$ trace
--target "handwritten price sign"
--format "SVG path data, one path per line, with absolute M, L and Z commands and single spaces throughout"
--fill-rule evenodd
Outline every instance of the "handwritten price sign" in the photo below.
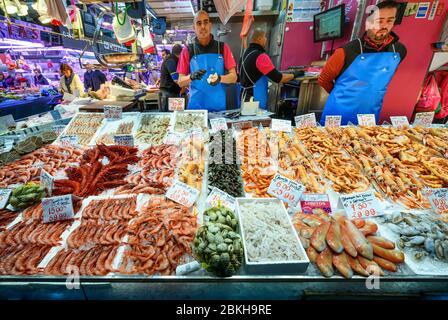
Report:
M 56 221 L 66 220 L 74 218 L 74 212 L 72 202 L 72 195 L 63 195 L 65 196 L 60 196 L 42 199 L 43 215 L 43 223 L 50 223 Z
M 164 144 L 177 145 L 179 145 L 181 140 L 183 136 L 183 135 L 176 133 L 172 132 L 168 132 L 164 140 Z
M 335 115 L 337 116 L 326 116 L 325 119 L 325 127 L 340 127 L 341 125 L 341 118 L 343 118 L 339 115 Z
M 441 214 L 447 214 L 448 212 L 448 188 L 441 188 L 437 189 L 433 189 L 425 190 L 424 194 L 428 199 L 429 201 L 431 206 L 436 213 Z
M 292 131 L 291 125 L 291 121 L 290 120 L 272 119 L 271 124 L 271 130 L 273 131 L 284 132 L 288 132 L 288 133 Z
M 104 106 L 104 115 L 106 119 L 111 119 L 113 120 L 122 119 L 122 107 L 116 106 Z
M 210 119 L 210 123 L 212 131 L 214 132 L 218 132 L 222 130 L 224 130 L 224 131 L 228 129 L 226 120 L 223 118 L 217 118 L 213 119 Z
M 168 107 L 169 111 L 181 111 L 185 109 L 185 99 L 183 98 L 168 98 Z
M 187 185 L 177 180 L 176 180 L 168 190 L 166 193 L 166 197 L 188 208 L 192 206 L 196 201 L 199 195 L 199 191 L 196 189 Z
M 242 122 L 237 122 L 232 124 L 232 126 L 235 130 L 239 130 L 248 129 L 253 127 L 253 125 L 252 121 L 240 121 Z
M 408 127 L 409 126 L 409 122 L 407 117 L 405 116 L 391 116 L 390 119 L 392 123 L 393 127 L 400 128 Z
M 331 204 L 329 200 L 329 198 L 327 194 L 316 194 L 306 193 L 302 195 L 300 202 L 302 210 L 305 214 L 313 214 L 316 209 L 320 209 L 324 211 L 325 213 L 330 214 L 331 214 Z
M 70 147 L 74 147 L 78 146 L 79 140 L 77 135 L 64 135 L 60 137 L 60 144 L 63 146 Z
M 365 192 L 347 195 L 341 196 L 340 199 L 345 210 L 349 218 L 352 219 L 362 218 L 364 219 L 384 215 L 380 208 L 379 202 L 372 192 Z
M 65 127 L 65 125 L 56 125 L 52 127 L 52 130 L 58 135 L 59 135 L 64 131 Z
M 213 188 L 206 200 L 206 203 L 210 205 L 210 207 L 214 207 L 218 206 L 218 202 L 219 203 L 223 206 L 233 211 L 235 210 L 236 202 L 235 198 L 231 196 L 223 191 L 215 187 L 213 187 Z
M 41 186 L 47 189 L 49 195 L 50 195 L 51 197 L 54 184 L 54 177 L 52 176 L 46 171 L 42 169 L 41 171 L 40 178 L 40 182 Z
M 289 204 L 294 207 L 296 207 L 301 197 L 303 192 L 305 191 L 305 187 L 297 182 L 289 179 L 278 174 L 276 174 L 273 179 L 268 189 L 267 193 Z
M 310 113 L 308 114 L 300 115 L 295 117 L 295 123 L 297 128 L 301 128 L 316 127 L 316 118 L 315 113 Z
M 361 126 L 375 126 L 376 124 L 375 115 L 373 114 L 359 114 L 357 115 L 358 123 Z
M 114 135 L 114 141 L 115 145 L 122 146 L 134 147 L 134 139 L 132 135 Z
M 415 117 L 413 125 L 418 126 L 429 126 L 432 124 L 434 117 L 435 112 L 423 112 L 415 114 Z
M 11 189 L 0 189 L 0 209 L 4 209 L 5 208 L 7 204 L 12 191 Z

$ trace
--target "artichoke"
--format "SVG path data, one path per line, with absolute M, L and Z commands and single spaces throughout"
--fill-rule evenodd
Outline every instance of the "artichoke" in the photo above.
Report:
M 14 189 L 11 194 L 11 196 L 9 200 L 9 204 L 16 209 L 22 209 L 26 208 L 39 201 L 46 196 L 45 188 L 33 183 L 28 183 L 26 184 Z

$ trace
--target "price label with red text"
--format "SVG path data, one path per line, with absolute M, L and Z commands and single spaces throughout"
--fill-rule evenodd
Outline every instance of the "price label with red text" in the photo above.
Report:
M 409 126 L 409 122 L 407 117 L 405 116 L 391 116 L 390 119 L 393 126 L 393 127 L 400 128 L 408 127 Z
M 341 121 L 342 117 L 339 115 L 333 115 L 331 116 L 326 116 L 325 119 L 325 127 L 340 127 L 341 125 Z
M 429 126 L 432 124 L 434 117 L 435 112 L 423 112 L 419 113 L 416 113 L 413 125 L 420 126 Z
M 297 128 L 301 128 L 316 127 L 316 118 L 315 113 L 310 113 L 308 114 L 300 115 L 295 117 L 295 123 Z
M 183 98 L 168 98 L 168 107 L 169 111 L 183 111 L 185 108 L 185 99 Z
M 323 210 L 326 214 L 331 214 L 331 204 L 329 200 L 329 196 L 326 194 L 316 194 L 306 193 L 302 195 L 300 202 L 303 213 L 308 214 L 312 214 L 318 210 L 318 209 Z
M 64 195 L 60 196 L 42 199 L 43 217 L 43 222 L 46 223 L 57 221 L 72 219 L 74 217 L 74 213 L 72 201 L 72 195 Z
M 109 119 L 113 120 L 122 119 L 122 107 L 118 106 L 104 106 L 104 115 L 106 119 Z
M 448 212 L 448 188 L 440 188 L 436 189 L 430 189 L 424 190 L 424 194 L 428 199 L 430 203 L 431 206 L 436 213 L 441 214 L 447 214 Z
M 213 187 L 213 188 L 206 200 L 206 203 L 210 205 L 212 207 L 217 207 L 219 203 L 223 206 L 233 211 L 235 210 L 236 202 L 235 198 L 231 196 L 225 192 L 215 187 Z
M 358 125 L 363 126 L 375 126 L 376 124 L 375 115 L 373 114 L 358 114 L 357 117 L 358 121 Z
M 7 204 L 12 191 L 11 189 L 2 189 L 4 188 L 0 189 L 0 209 L 4 209 L 5 208 Z
M 222 130 L 224 130 L 224 131 L 228 129 L 226 120 L 224 119 L 226 118 L 213 118 L 215 119 L 210 119 L 210 123 L 212 131 L 214 132 L 218 132 Z
M 378 199 L 374 196 L 373 192 L 366 191 L 366 192 L 350 194 L 341 196 L 340 199 L 349 219 L 354 219 L 363 218 L 363 219 L 375 217 L 383 215 Z
M 271 130 L 273 131 L 282 132 L 286 132 L 288 133 L 292 131 L 291 122 L 290 120 L 274 119 L 272 119 L 271 122 Z
M 134 147 L 134 139 L 132 135 L 127 135 L 123 134 L 125 135 L 114 135 L 114 141 L 115 145 L 122 146 Z
M 77 135 L 62 135 L 64 136 L 60 136 L 59 140 L 61 145 L 63 146 L 70 147 L 77 147 L 79 142 L 79 139 Z
M 188 208 L 192 206 L 196 201 L 198 197 L 200 192 L 196 189 L 188 185 L 176 180 L 168 190 L 166 193 L 166 197 Z
M 52 194 L 54 183 L 54 177 L 51 175 L 46 171 L 42 169 L 40 175 L 40 182 L 41 186 L 47 189 L 49 195 L 51 196 Z
M 65 125 L 54 125 L 52 128 L 53 131 L 58 135 L 59 135 L 64 131 L 65 127 Z
M 276 174 L 272 180 L 268 189 L 267 193 L 289 204 L 295 208 L 298 204 L 303 192 L 305 191 L 305 187 L 301 184 L 295 181 L 289 179 L 278 174 Z

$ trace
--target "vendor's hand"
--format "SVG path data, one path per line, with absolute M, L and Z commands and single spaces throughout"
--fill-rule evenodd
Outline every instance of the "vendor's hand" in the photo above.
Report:
M 221 76 L 216 74 L 217 73 L 210 75 L 208 79 L 207 78 L 208 83 L 212 86 L 215 86 L 221 82 Z
M 298 70 L 300 71 L 296 71 L 293 73 L 294 79 L 301 77 L 303 77 L 305 73 L 304 72 L 303 70 Z
M 192 73 L 191 75 L 190 73 L 190 79 L 193 80 L 201 80 L 206 73 L 206 70 L 201 69 L 197 71 Z

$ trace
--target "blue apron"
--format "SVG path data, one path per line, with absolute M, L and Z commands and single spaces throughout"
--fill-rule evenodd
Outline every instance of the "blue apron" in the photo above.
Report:
M 369 53 L 364 54 L 361 41 L 358 38 L 361 48 L 361 53 L 337 80 L 334 87 L 329 96 L 327 101 L 320 121 L 321 125 L 325 125 L 325 117 L 328 115 L 341 115 L 341 124 L 345 125 L 349 122 L 358 125 L 357 114 L 375 114 L 375 118 L 378 123 L 384 98 L 389 84 L 401 60 L 399 54 L 397 54 L 393 44 L 393 52 Z
M 259 101 L 259 108 L 266 109 L 267 105 L 268 95 L 268 78 L 263 74 L 260 79 L 254 83 L 246 71 L 244 65 L 245 62 L 250 55 L 256 51 L 252 51 L 244 58 L 241 64 L 241 68 L 244 73 L 249 80 L 253 85 L 249 87 L 243 87 L 242 94 L 242 100 L 241 105 L 245 101 L 246 95 L 246 90 L 252 88 L 253 90 L 253 95 L 254 101 Z M 241 75 L 241 69 L 240 73 Z
M 211 86 L 207 81 L 207 78 L 212 74 L 216 73 L 221 76 L 224 75 L 224 60 L 223 55 L 219 53 L 219 47 L 217 54 L 206 54 L 194 55 L 190 61 L 190 69 L 191 73 L 195 72 L 201 69 L 206 70 L 206 73 L 201 80 L 192 80 L 190 87 L 190 95 L 187 109 L 206 109 L 211 112 L 223 111 L 226 110 L 226 94 L 224 86 L 220 83 L 215 86 Z M 192 48 L 196 48 L 194 44 Z

